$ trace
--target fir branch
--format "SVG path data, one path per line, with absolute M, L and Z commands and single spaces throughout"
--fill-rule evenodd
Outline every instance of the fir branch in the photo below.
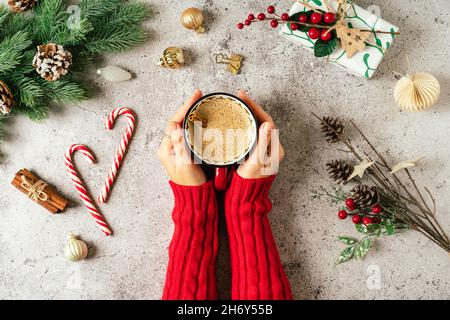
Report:
M 7 19 L 10 15 L 11 14 L 11 10 L 9 10 L 9 8 L 4 5 L 0 5 L 0 25 L 2 25 Z
M 86 43 L 86 48 L 91 54 L 112 53 L 121 52 L 127 50 L 131 47 L 142 43 L 146 38 L 146 34 L 144 30 L 138 26 L 130 26 L 127 28 L 117 29 L 115 28 L 102 30 L 102 31 L 97 37 L 92 39 Z
M 97 17 L 101 17 L 110 12 L 114 10 L 121 4 L 122 0 L 80 0 L 79 4 L 81 11 L 81 15 L 83 18 L 90 19 Z
M 14 69 L 18 65 L 19 65 L 24 54 L 23 51 L 24 50 L 31 45 L 31 41 L 27 32 L 18 32 L 12 36 L 4 39 L 0 44 L 0 73 L 7 73 Z
M 43 79 L 39 78 L 39 82 L 41 86 L 45 92 L 48 98 L 58 104 L 61 103 L 73 103 L 81 101 L 87 99 L 87 95 L 86 90 L 82 85 L 73 81 L 66 79 L 61 79 L 57 81 L 50 82 Z
M 11 78 L 16 89 L 14 92 L 16 103 L 22 104 L 26 107 L 30 107 L 34 108 L 44 103 L 45 97 L 45 93 L 43 89 L 35 79 L 30 77 L 24 77 L 16 76 Z
M 131 25 L 138 25 L 151 15 L 151 10 L 149 6 L 143 3 L 137 2 L 129 2 L 131 3 L 126 3 L 119 7 L 112 13 L 99 20 L 96 24 L 100 23 L 104 29 L 115 28 L 127 27 Z
M 61 30 L 67 21 L 68 13 L 64 11 L 65 1 L 61 0 L 47 0 L 43 1 L 38 1 L 34 10 L 34 14 L 32 22 L 35 40 L 39 44 L 51 42 L 54 42 L 55 36 L 56 38 L 58 34 L 58 30 Z

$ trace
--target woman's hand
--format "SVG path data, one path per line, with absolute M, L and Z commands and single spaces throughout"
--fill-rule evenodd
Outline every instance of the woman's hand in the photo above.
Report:
M 193 96 L 189 99 L 185 103 L 172 118 L 168 123 L 162 142 L 158 150 L 158 157 L 166 170 L 170 180 L 178 185 L 189 186 L 198 186 L 204 184 L 207 180 L 204 172 L 200 165 L 194 163 L 185 143 L 182 131 L 182 123 L 187 112 L 196 100 L 202 97 L 202 92 L 196 89 Z
M 242 178 L 249 179 L 255 179 L 262 178 L 278 173 L 279 164 L 284 157 L 284 151 L 280 143 L 278 131 L 270 115 L 266 112 L 243 91 L 239 91 L 238 95 L 250 108 L 260 124 L 257 144 L 253 151 L 245 162 L 238 167 L 237 172 Z

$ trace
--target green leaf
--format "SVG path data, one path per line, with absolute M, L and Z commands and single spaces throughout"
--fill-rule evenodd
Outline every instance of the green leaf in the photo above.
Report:
M 385 234 L 390 235 L 396 234 L 395 233 L 395 226 L 392 221 L 393 220 L 386 220 L 385 224 L 384 225 L 385 230 Z
M 367 53 L 363 56 L 363 60 L 366 66 L 369 68 L 369 62 L 368 62 L 370 55 L 371 54 Z
M 367 226 L 367 229 L 369 233 L 372 233 L 380 229 L 382 227 L 378 224 L 371 224 Z
M 350 246 L 343 250 L 339 256 L 336 262 L 336 264 L 339 264 L 347 261 L 353 258 L 355 252 L 355 248 L 354 246 Z
M 358 242 L 359 241 L 355 239 L 350 237 L 344 236 L 340 236 L 338 237 L 339 241 L 340 241 L 347 245 L 352 245 Z
M 371 245 L 371 241 L 369 237 L 366 237 L 362 239 L 360 244 L 361 248 L 366 249 L 364 250 L 368 250 L 369 249 Z
M 364 237 L 356 246 L 355 244 L 355 249 L 354 256 L 358 259 L 363 259 L 369 250 L 371 246 L 371 241 L 369 237 Z
M 334 36 L 332 39 L 326 42 L 320 39 L 318 39 L 315 43 L 314 49 L 314 53 L 315 57 L 324 57 L 328 56 L 336 49 L 337 45 L 337 40 Z
M 312 2 L 316 4 L 318 6 L 322 6 L 322 2 L 319 0 L 312 0 Z
M 376 38 L 376 44 L 381 47 L 382 47 L 382 41 L 378 38 Z
M 359 223 L 361 224 L 356 224 L 355 227 L 357 231 L 361 233 L 366 234 L 368 233 L 368 231 L 367 227 L 363 224 Z

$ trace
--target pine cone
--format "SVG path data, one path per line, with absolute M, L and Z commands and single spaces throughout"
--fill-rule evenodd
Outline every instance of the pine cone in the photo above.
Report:
M 60 79 L 64 75 L 68 73 L 68 70 L 72 63 L 72 56 L 71 51 L 65 50 L 63 46 L 51 43 L 48 44 L 37 46 L 37 52 L 33 60 L 33 66 L 40 75 L 45 79 L 49 81 L 54 81 Z
M 4 82 L 0 80 L 0 114 L 5 115 L 9 114 L 13 105 L 14 101 L 13 95 L 12 94 L 9 88 Z
M 362 184 L 354 187 L 351 191 L 351 196 L 352 198 L 358 206 L 365 208 L 370 207 L 378 203 L 380 198 L 379 193 L 376 187 L 370 187 L 366 185 Z
M 344 126 L 342 123 L 340 119 L 338 119 L 331 117 L 323 117 L 322 120 L 322 131 L 326 139 L 329 143 L 335 143 L 339 141 L 338 136 L 338 134 L 342 134 L 344 130 Z
M 38 0 L 8 0 L 8 4 L 11 10 L 12 10 L 19 13 L 26 11 L 30 9 L 34 6 L 37 1 Z
M 327 171 L 332 180 L 339 184 L 346 181 L 353 171 L 353 166 L 349 163 L 345 161 L 339 160 L 332 160 L 334 161 L 330 161 L 326 164 L 327 170 Z

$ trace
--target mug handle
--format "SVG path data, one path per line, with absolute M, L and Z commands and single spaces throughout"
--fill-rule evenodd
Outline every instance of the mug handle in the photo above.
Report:
M 221 167 L 219 168 L 215 168 L 214 187 L 215 185 L 216 190 L 220 191 L 224 191 L 226 189 L 228 181 L 228 168 L 226 167 Z

